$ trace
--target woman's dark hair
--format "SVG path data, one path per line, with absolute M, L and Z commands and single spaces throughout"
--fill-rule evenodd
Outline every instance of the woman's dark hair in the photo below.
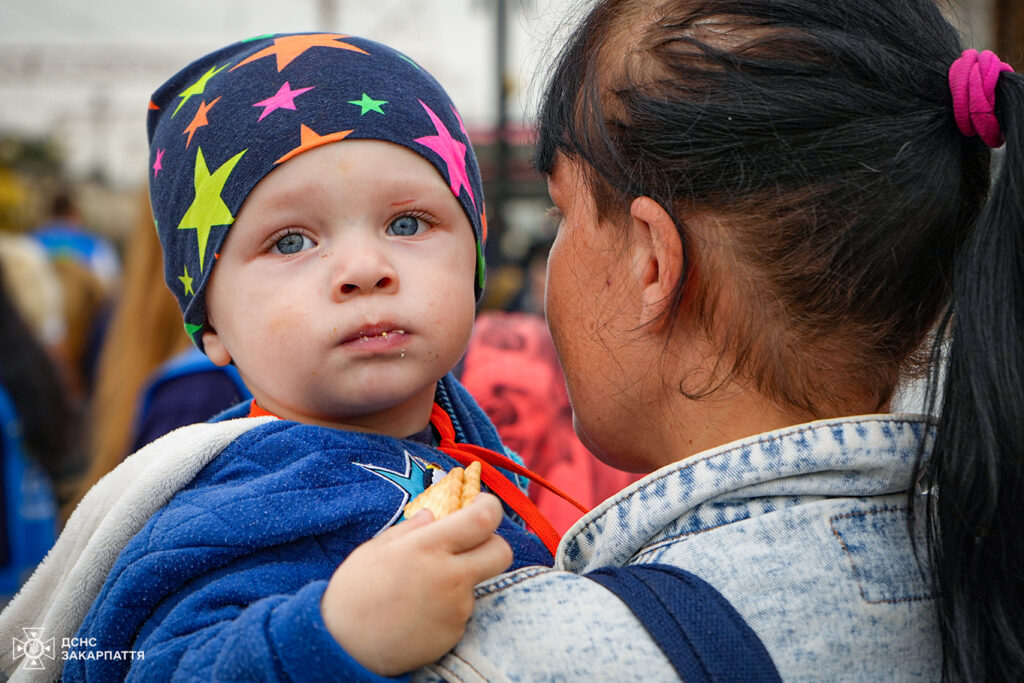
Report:
M 0 386 L 10 394 L 19 418 L 26 452 L 35 459 L 55 483 L 66 475 L 67 457 L 70 449 L 72 415 L 63 381 L 52 358 L 35 336 L 20 314 L 2 283 L 2 272 L 0 272 Z
M 650 196 L 670 212 L 682 237 L 687 263 L 667 315 L 716 333 L 729 364 L 722 372 L 747 379 L 772 399 L 815 416 L 829 416 L 854 401 L 885 408 L 899 379 L 927 367 L 929 337 L 940 321 L 939 341 L 951 329 L 948 370 L 940 392 L 945 398 L 930 459 L 922 458 L 919 469 L 936 494 L 910 500 L 927 522 L 927 553 L 939 609 L 947 679 L 1012 679 L 1024 670 L 1024 518 L 1016 504 L 1024 498 L 1024 138 L 1024 82 L 1015 74 L 1002 74 L 997 91 L 997 113 L 1007 137 L 1005 159 L 988 203 L 990 152 L 978 138 L 961 135 L 953 117 L 947 70 L 962 50 L 959 37 L 931 0 L 609 0 L 598 4 L 572 35 L 558 60 L 542 104 L 536 165 L 551 174 L 558 157 L 581 163 L 601 216 L 623 216 L 632 197 Z M 724 279 L 696 256 L 724 249 L 735 266 Z M 723 288 L 728 288 L 733 311 L 723 330 L 714 313 Z M 727 218 L 716 227 L 692 220 L 706 214 Z M 714 390 L 681 386 L 691 396 Z

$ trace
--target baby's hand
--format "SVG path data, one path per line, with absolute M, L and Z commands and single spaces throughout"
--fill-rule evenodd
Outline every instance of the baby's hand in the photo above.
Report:
M 512 561 L 512 550 L 503 538 L 494 534 L 503 514 L 500 502 L 493 495 L 481 494 L 472 504 L 435 522 L 429 510 L 422 510 L 411 519 L 389 529 L 355 549 L 333 574 L 321 602 L 321 612 L 328 630 L 353 658 L 375 673 L 387 676 L 397 675 L 435 661 L 451 649 L 461 638 L 474 605 L 473 586 L 507 569 Z

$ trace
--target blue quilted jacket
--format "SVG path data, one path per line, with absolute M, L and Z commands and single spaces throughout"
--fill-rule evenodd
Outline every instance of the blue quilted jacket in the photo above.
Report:
M 67 650 L 64 680 L 295 680 L 346 679 L 346 672 L 367 673 L 351 661 L 326 630 L 319 612 L 320 599 L 335 568 L 355 547 L 399 520 L 404 505 L 456 462 L 439 451 L 415 442 L 371 434 L 348 432 L 278 420 L 257 427 L 238 438 L 169 501 L 125 547 L 75 637 L 81 647 Z M 461 386 L 449 375 L 438 384 L 437 401 L 447 410 L 462 441 L 503 451 L 493 426 Z M 516 567 L 553 562 L 540 540 L 507 518 L 498 531 L 513 547 Z

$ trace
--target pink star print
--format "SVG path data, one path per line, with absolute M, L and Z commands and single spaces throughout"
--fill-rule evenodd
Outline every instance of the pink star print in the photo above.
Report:
M 416 142 L 429 148 L 439 155 L 447 165 L 451 189 L 454 195 L 458 197 L 463 186 L 468 192 L 471 200 L 475 208 L 475 200 L 466 169 L 466 145 L 453 138 L 439 117 L 424 103 L 420 101 L 434 125 L 438 135 L 416 138 Z
M 469 140 L 469 135 L 461 118 L 461 117 L 453 105 L 449 105 L 452 111 L 459 123 L 461 131 L 467 141 Z
M 162 171 L 162 159 L 166 149 L 157 149 L 156 159 L 152 167 L 154 171 L 154 179 L 158 174 L 161 169 Z
M 256 103 L 252 106 L 263 106 L 264 110 L 258 120 L 260 121 L 278 108 L 297 110 L 293 100 L 299 95 L 314 88 L 310 87 L 295 90 L 291 90 L 289 82 L 285 82 L 279 89 L 276 94 L 272 97 Z

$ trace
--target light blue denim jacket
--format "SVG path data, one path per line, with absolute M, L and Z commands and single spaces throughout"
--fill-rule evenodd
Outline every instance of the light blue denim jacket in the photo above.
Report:
M 478 587 L 476 608 L 461 644 L 445 658 L 415 675 L 414 679 L 485 680 L 675 680 L 675 670 L 623 602 L 595 582 L 580 575 L 598 568 L 643 563 L 670 564 L 698 575 L 725 596 L 759 636 L 784 680 L 939 680 L 941 656 L 933 603 L 914 557 L 906 524 L 906 501 L 919 441 L 929 431 L 923 419 L 908 416 L 874 415 L 815 422 L 763 434 L 707 451 L 656 471 L 598 506 L 570 529 L 560 546 L 554 569 L 531 567 L 500 576 Z

